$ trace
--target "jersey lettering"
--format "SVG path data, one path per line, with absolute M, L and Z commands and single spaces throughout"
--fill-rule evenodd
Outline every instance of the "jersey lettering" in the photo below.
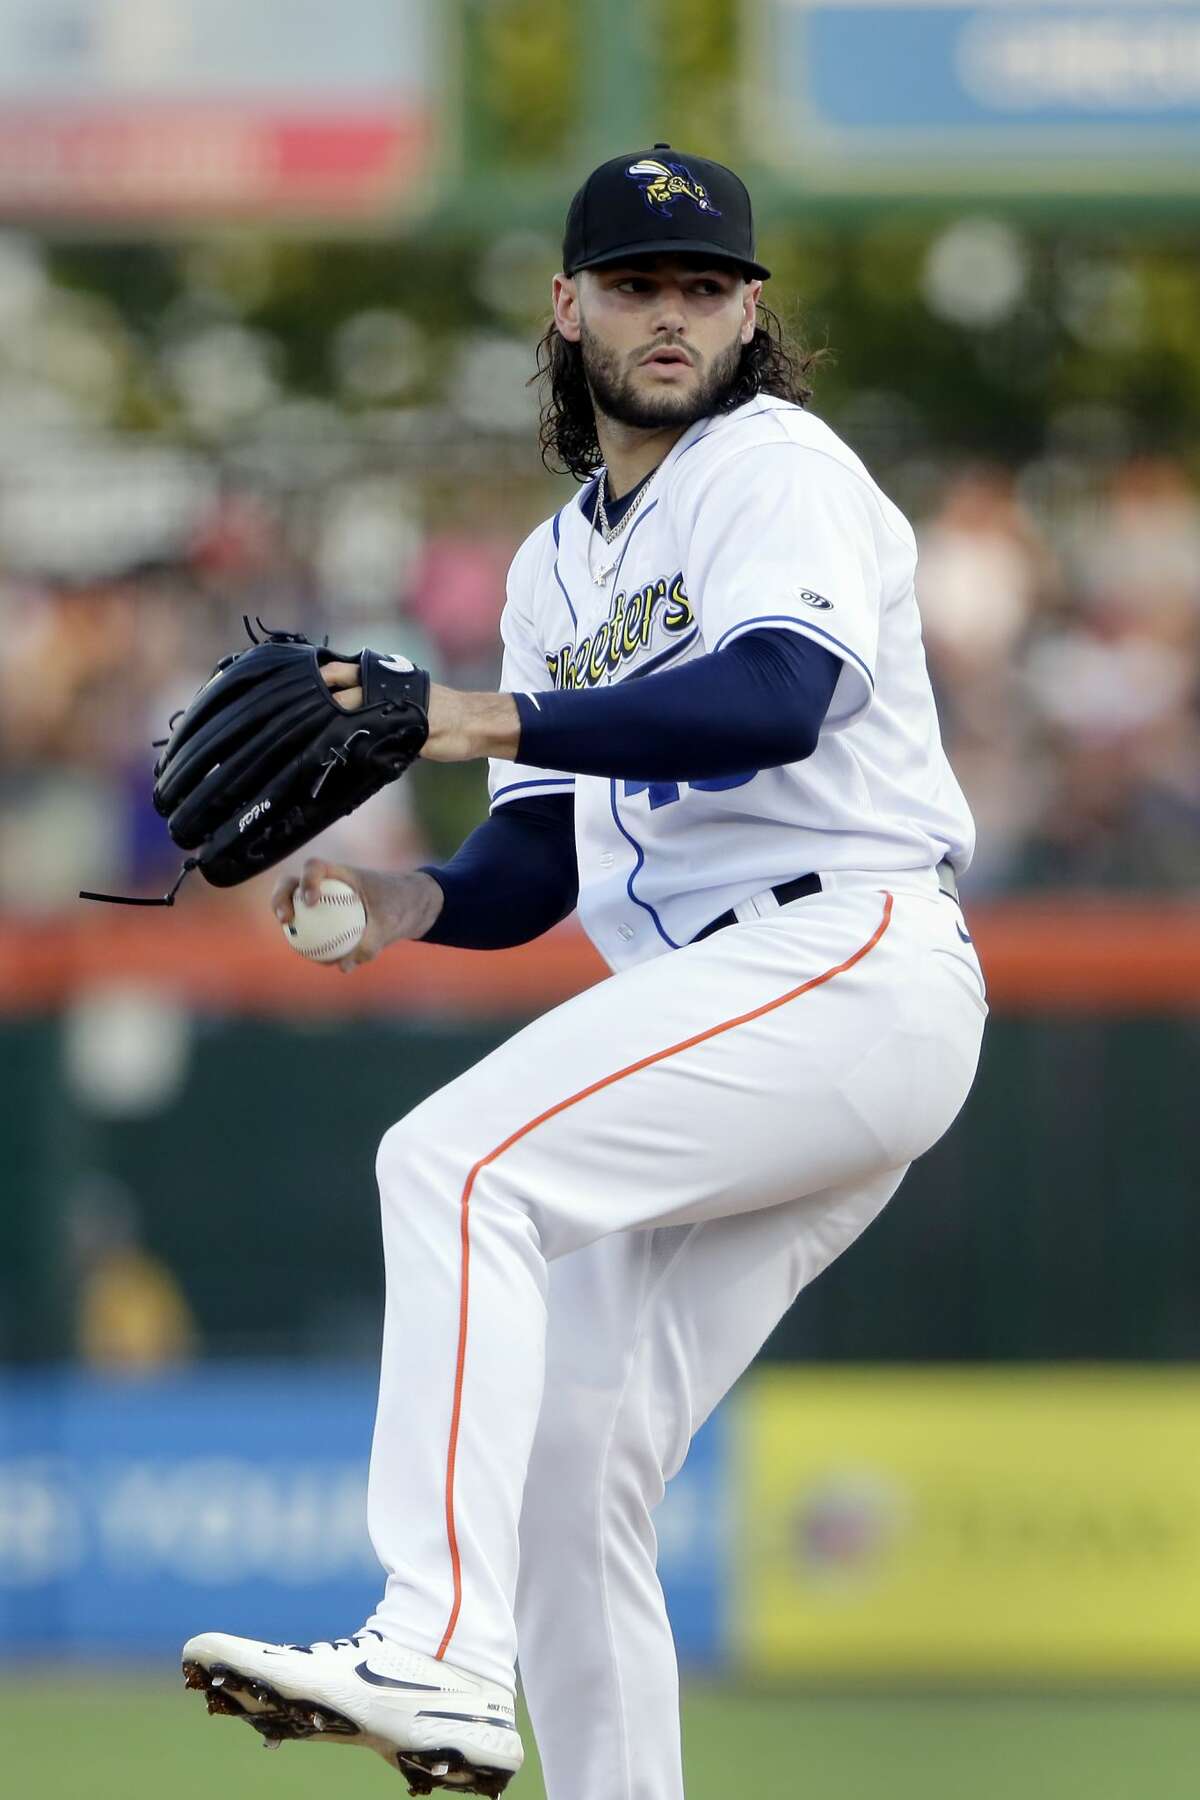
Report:
M 624 797 L 633 798 L 644 791 L 648 794 L 651 811 L 676 802 L 682 798 L 680 785 L 676 783 L 626 780 L 623 785 Z M 685 784 L 688 788 L 705 792 L 717 792 L 730 790 L 744 785 L 753 780 L 759 771 L 753 770 L 745 773 L 697 780 Z
M 671 577 L 652 580 L 628 595 L 623 589 L 614 594 L 606 620 L 575 644 L 565 644 L 545 658 L 554 688 L 562 690 L 599 685 L 650 645 L 657 624 L 670 636 L 678 636 L 695 624 L 694 610 L 686 592 L 681 571 Z
M 502 806 L 525 792 L 572 794 L 581 921 L 611 968 L 623 969 L 690 942 L 707 922 L 786 876 L 932 869 L 947 854 L 958 871 L 969 864 L 974 827 L 945 757 L 922 650 L 914 589 L 916 545 L 911 528 L 855 456 L 820 419 L 790 403 L 761 395 L 727 414 L 695 422 L 666 455 L 636 522 L 600 557 L 621 560 L 604 585 L 596 587 L 596 536 L 587 503 L 571 500 L 527 540 L 513 565 L 506 608 L 504 690 L 518 692 L 593 690 L 631 678 L 651 684 L 699 656 L 717 657 L 750 631 L 792 631 L 837 655 L 843 666 L 812 753 L 782 766 L 707 776 L 703 743 L 681 744 L 677 762 L 643 760 L 641 778 L 583 775 L 494 758 L 491 790 Z M 659 770 L 689 772 L 699 779 L 662 779 Z
M 626 779 L 623 785 L 625 798 L 633 798 L 644 791 L 648 794 L 650 810 L 657 810 L 663 806 L 675 803 L 681 798 L 679 785 L 671 782 L 646 782 Z

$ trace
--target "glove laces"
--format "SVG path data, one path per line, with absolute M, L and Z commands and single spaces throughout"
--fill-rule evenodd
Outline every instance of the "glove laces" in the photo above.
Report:
M 159 898 L 121 896 L 80 889 L 78 895 L 79 899 L 118 904 L 125 904 L 144 907 L 174 906 L 176 895 L 183 882 L 191 871 L 198 866 L 198 858 L 188 856 L 182 864 L 179 875 L 168 893 Z
M 159 898 L 114 895 L 88 890 L 78 890 L 78 898 L 89 901 L 145 907 L 173 907 L 176 896 L 185 879 L 199 864 L 198 857 L 188 856 L 182 864 L 178 877 L 168 892 Z M 280 630 L 267 626 L 257 614 L 252 625 L 249 615 L 243 614 L 243 624 L 251 643 L 256 646 L 263 642 L 309 644 L 310 640 L 302 633 Z M 345 751 L 352 739 L 366 731 L 353 732 L 341 748 L 333 747 L 327 761 L 322 767 L 312 792 L 314 798 L 337 763 L 347 764 Z M 178 709 L 167 722 L 169 733 L 185 709 Z M 152 742 L 154 749 L 164 748 L 169 738 Z M 224 658 L 217 666 L 222 669 L 233 658 Z M 322 641 L 322 648 L 328 648 L 327 634 Z

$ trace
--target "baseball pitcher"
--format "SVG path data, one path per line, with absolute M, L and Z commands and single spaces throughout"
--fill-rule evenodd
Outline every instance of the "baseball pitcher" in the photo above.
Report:
M 654 1511 L 696 1431 L 800 1292 L 867 1227 L 958 1113 L 974 1078 L 986 1010 L 981 970 L 956 894 L 973 849 L 973 822 L 944 754 L 921 645 L 912 530 L 851 450 L 807 408 L 806 364 L 764 310 L 749 196 L 735 173 L 662 143 L 600 165 L 572 200 L 541 360 L 543 447 L 581 488 L 519 548 L 508 579 L 501 692 L 459 693 L 370 650 L 347 656 L 277 633 L 222 665 L 160 759 L 158 803 L 208 879 L 227 883 L 279 859 L 412 760 L 489 760 L 491 814 L 445 865 L 399 874 L 310 861 L 275 887 L 283 921 L 330 876 L 350 884 L 364 904 L 367 930 L 342 966 L 357 969 L 400 938 L 487 949 L 532 941 L 576 908 L 612 976 L 543 1017 L 387 1130 L 377 1155 L 388 1297 L 369 1491 L 369 1530 L 387 1578 L 372 1617 L 335 1641 L 285 1647 L 207 1631 L 183 1650 L 188 1683 L 272 1741 L 319 1737 L 377 1750 L 419 1795 L 439 1788 L 498 1797 L 523 1761 L 513 1702 L 517 1655 L 552 1800 L 682 1800 L 676 1660 L 655 1564 Z

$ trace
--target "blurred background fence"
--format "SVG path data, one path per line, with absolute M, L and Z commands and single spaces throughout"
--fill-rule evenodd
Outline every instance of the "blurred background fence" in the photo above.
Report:
M 345 645 L 400 649 L 460 686 L 494 683 L 505 568 L 520 538 L 570 491 L 536 461 L 531 376 L 565 202 L 594 159 L 658 139 L 733 161 L 755 191 L 772 304 L 827 358 L 814 402 L 915 521 L 926 646 L 948 747 L 978 818 L 981 849 L 963 892 L 992 987 L 994 1018 L 976 1095 L 873 1232 L 798 1305 L 680 1478 L 663 1514 L 664 1569 L 685 1657 L 715 1667 L 821 1675 L 1192 1678 L 1200 1671 L 1200 1437 L 1192 1364 L 1200 1351 L 1199 1151 L 1192 1113 L 1200 992 L 1200 208 L 1200 6 L 1063 0 L 923 6 L 824 1 L 344 0 L 336 14 L 303 0 L 0 0 L 0 1556 L 0 1644 L 157 1652 L 220 1601 L 230 1628 L 307 1635 L 343 1629 L 373 1579 L 359 1512 L 381 1311 L 371 1158 L 385 1125 L 533 1014 L 602 973 L 572 924 L 534 948 L 493 958 L 407 948 L 345 986 L 287 957 L 257 884 L 219 896 L 189 884 L 174 914 L 85 912 L 78 886 L 159 893 L 178 862 L 148 799 L 149 745 L 253 615 Z M 479 769 L 420 769 L 329 835 L 333 854 L 396 867 L 452 849 L 485 809 Z

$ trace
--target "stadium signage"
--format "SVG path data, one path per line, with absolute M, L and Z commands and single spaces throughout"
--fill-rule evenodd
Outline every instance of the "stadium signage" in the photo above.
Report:
M 932 0 L 920 6 L 901 0 L 749 0 L 756 48 L 749 91 L 757 122 L 753 139 L 789 179 L 814 189 L 957 194 L 981 192 L 1200 192 L 1200 0 Z
M 0 10 L 0 215 L 144 221 L 226 217 L 365 218 L 412 204 L 427 188 L 434 149 L 435 104 L 442 82 L 432 0 L 343 0 L 333 29 L 328 9 L 306 0 L 77 0 L 67 7 L 34 0 L 9 0 Z

